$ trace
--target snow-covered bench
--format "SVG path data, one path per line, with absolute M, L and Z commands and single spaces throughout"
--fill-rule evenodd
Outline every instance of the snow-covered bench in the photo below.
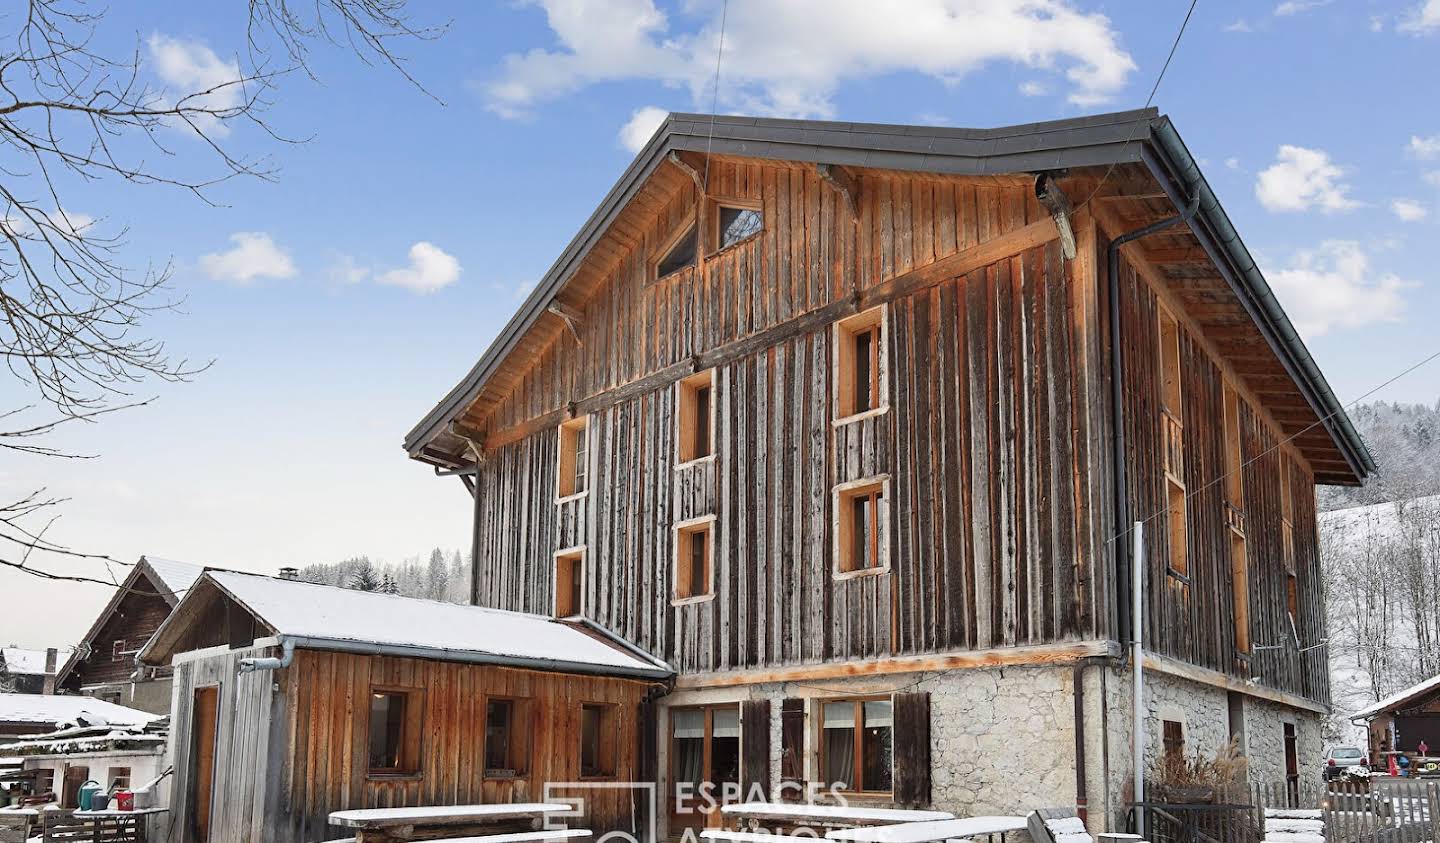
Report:
M 1052 809 L 1038 809 L 1030 814 L 1027 819 L 1027 828 L 1034 843 L 1094 843 L 1083 822 L 1072 809 L 1054 808 Z
M 1264 812 L 1264 843 L 1325 843 L 1324 825 L 1321 809 L 1302 809 L 1266 808 Z

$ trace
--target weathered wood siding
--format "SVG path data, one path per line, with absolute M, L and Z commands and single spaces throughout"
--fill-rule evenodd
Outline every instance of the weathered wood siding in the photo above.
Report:
M 843 199 L 805 168 L 721 165 L 711 193 L 761 199 L 766 221 L 765 233 L 708 259 L 704 274 L 693 268 L 647 284 L 647 255 L 636 253 L 584 311 L 579 344 L 567 336 L 546 352 L 488 424 L 492 449 L 480 474 L 478 591 L 483 605 L 547 613 L 553 604 L 553 553 L 584 545 L 584 613 L 690 672 L 1104 637 L 1112 624 L 1104 536 L 1110 524 L 1106 405 L 1096 399 L 1106 381 L 1093 321 L 1093 265 L 1061 261 L 1058 240 L 911 292 L 877 293 L 887 311 L 887 413 L 835 427 L 832 405 L 832 322 L 824 313 L 862 291 L 1045 218 L 1025 185 L 946 179 L 866 177 L 857 225 Z M 834 575 L 831 544 L 832 490 L 837 483 L 888 474 L 889 572 L 845 579 Z M 733 348 L 716 368 L 717 451 L 714 461 L 675 467 L 675 377 L 645 381 L 692 355 Z M 609 391 L 617 396 L 591 416 L 594 470 L 589 494 L 555 503 L 557 430 L 535 423 L 570 402 Z M 673 523 L 704 515 L 715 515 L 715 599 L 672 607 Z M 646 242 L 661 242 L 695 199 L 683 192 L 659 217 Z M 743 342 L 759 330 L 773 338 L 750 351 Z
M 337 835 L 327 822 L 330 812 L 354 808 L 542 801 L 544 783 L 580 782 L 580 709 L 583 702 L 615 705 L 616 781 L 637 781 L 638 712 L 648 684 L 641 681 L 551 673 L 418 659 L 298 650 L 290 668 L 237 675 L 238 658 L 249 655 L 279 655 L 276 647 L 227 652 L 186 662 L 176 668 L 173 812 L 176 843 L 193 842 L 191 711 L 195 687 L 220 687 L 211 843 L 326 840 Z M 411 775 L 372 777 L 367 774 L 367 742 L 370 692 L 374 686 L 413 690 L 423 697 L 419 773 Z M 516 778 L 487 778 L 483 763 L 485 705 L 491 695 L 528 701 L 530 721 L 516 726 L 530 743 L 530 769 Z M 582 825 L 600 833 L 643 827 L 645 808 L 627 788 L 585 790 L 586 814 Z
M 128 684 L 135 668 L 133 655 L 154 633 L 170 614 L 170 605 L 158 593 L 165 587 L 152 581 L 146 574 L 137 578 L 132 591 L 121 599 L 112 616 L 88 643 L 93 650 L 74 666 L 66 679 L 66 688 L 77 691 L 82 687 L 107 683 Z M 117 658 L 113 655 L 115 642 L 123 638 L 127 643 L 124 648 L 132 652 Z
M 1245 660 L 1237 652 L 1232 584 L 1230 532 L 1227 527 L 1223 414 L 1225 376 L 1220 365 L 1186 325 L 1179 325 L 1184 434 L 1184 479 L 1187 495 L 1188 583 L 1168 573 L 1171 552 L 1166 509 L 1159 370 L 1158 301 L 1153 285 L 1123 260 L 1120 285 L 1122 332 L 1124 337 L 1126 442 L 1131 513 L 1124 523 L 1146 520 L 1146 647 L 1187 662 L 1323 702 L 1330 698 L 1323 647 L 1298 655 L 1290 635 L 1282 545 L 1281 464 L 1292 470 L 1293 528 L 1300 614 L 1296 626 L 1303 647 L 1324 637 L 1322 584 L 1319 575 L 1313 477 L 1293 455 L 1281 461 L 1280 436 L 1249 401 L 1240 397 L 1240 424 L 1252 643 L 1258 647 L 1281 645 L 1280 649 L 1258 649 Z

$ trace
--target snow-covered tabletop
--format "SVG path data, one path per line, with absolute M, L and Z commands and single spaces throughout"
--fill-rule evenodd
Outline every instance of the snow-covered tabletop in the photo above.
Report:
M 571 811 L 573 806 L 563 803 L 495 803 L 491 804 L 384 808 L 346 810 L 330 813 L 329 818 L 331 824 L 359 828 L 378 828 L 401 825 L 460 825 L 538 817 L 548 813 Z
M 1021 830 L 1028 826 L 1025 817 L 1005 816 L 978 816 L 955 819 L 937 820 L 831 831 L 826 834 L 826 839 L 856 843 L 934 843 L 956 838 L 963 838 Z
M 97 810 L 77 810 L 73 812 L 73 816 L 79 818 L 95 818 L 141 816 L 168 812 L 168 808 L 153 807 L 155 808 L 138 808 L 130 810 L 109 809 Z
M 781 835 L 764 832 L 729 831 L 718 829 L 704 829 L 699 835 L 701 839 L 719 841 L 723 843 L 801 843 L 814 843 L 818 839 L 810 835 L 803 836 Z
M 568 840 L 591 837 L 593 833 L 587 829 L 561 829 L 557 830 L 543 830 L 535 832 L 506 833 L 473 837 L 446 837 L 444 843 L 532 843 Z
M 721 809 L 723 815 L 748 820 L 773 820 L 799 825 L 807 822 L 831 825 L 862 825 L 889 824 L 953 819 L 954 815 L 948 812 L 845 806 L 759 802 L 723 805 Z

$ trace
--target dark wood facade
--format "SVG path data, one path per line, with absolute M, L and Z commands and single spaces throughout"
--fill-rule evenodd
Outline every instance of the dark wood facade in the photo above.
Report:
M 86 639 L 83 656 L 78 655 L 67 667 L 63 682 L 63 688 L 74 691 L 90 686 L 128 684 L 136 668 L 134 656 L 169 616 L 174 603 L 162 596 L 166 586 L 142 571 L 125 586 L 119 601 L 104 614 L 96 628 Z
M 1035 199 L 1033 177 L 955 177 L 858 169 L 856 209 L 810 165 L 718 157 L 710 162 L 707 199 L 757 202 L 764 215 L 764 232 L 664 278 L 652 279 L 655 250 L 694 217 L 700 193 L 679 166 L 658 169 L 565 294 L 569 319 L 517 353 L 460 420 L 485 453 L 478 473 L 476 589 L 480 604 L 537 613 L 552 610 L 555 552 L 583 546 L 583 612 L 689 673 L 994 649 L 1033 644 L 1122 639 L 1115 562 L 1121 524 L 1149 518 L 1148 634 L 1157 651 L 1182 662 L 1320 702 L 1329 699 L 1322 656 L 1284 648 L 1237 654 L 1223 479 L 1222 389 L 1228 382 L 1242 400 L 1251 638 L 1256 645 L 1282 644 L 1290 636 L 1279 524 L 1280 465 L 1293 473 L 1291 516 L 1299 587 L 1298 640 L 1303 647 L 1323 637 L 1311 470 L 1266 405 L 1192 313 L 1174 281 L 1144 257 L 1142 273 L 1126 262 L 1120 281 L 1127 485 L 1132 511 L 1116 516 L 1105 237 L 1163 217 L 1152 199 L 1122 204 L 1139 179 L 1123 166 L 1094 205 L 1073 218 L 1080 253 L 1064 260 L 1055 224 Z M 1179 315 L 1183 336 L 1190 578 L 1168 577 L 1156 369 L 1156 307 L 1161 299 Z M 876 306 L 886 314 L 886 411 L 837 426 L 832 399 L 834 322 Z M 840 576 L 831 565 L 834 487 L 867 476 L 888 480 L 888 569 L 869 576 Z M 716 453 L 712 460 L 675 465 L 675 383 L 691 372 L 715 369 Z M 714 599 L 672 605 L 673 525 L 701 516 L 715 517 Z M 576 415 L 590 417 L 593 474 L 587 494 L 556 501 L 557 425 Z M 1079 173 L 1064 185 L 1081 197 L 1097 180 Z

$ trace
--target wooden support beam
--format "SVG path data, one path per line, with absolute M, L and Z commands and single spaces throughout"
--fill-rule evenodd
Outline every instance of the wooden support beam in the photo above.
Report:
M 1179 677 L 1190 681 L 1238 692 L 1254 697 L 1321 714 L 1329 714 L 1329 709 L 1324 704 L 1293 694 L 1268 688 L 1209 669 L 1187 664 L 1156 653 L 1147 652 L 1144 657 L 1144 666 L 1147 670 Z
M 821 163 L 816 165 L 817 172 L 821 179 L 840 193 L 846 200 L 852 215 L 852 222 L 858 226 L 860 218 L 859 206 L 860 194 L 860 184 L 859 177 L 847 168 L 842 166 Z
M 558 301 L 552 301 L 547 307 L 547 312 L 560 318 L 569 330 L 578 345 L 584 346 L 577 328 L 581 314 L 576 310 Z

